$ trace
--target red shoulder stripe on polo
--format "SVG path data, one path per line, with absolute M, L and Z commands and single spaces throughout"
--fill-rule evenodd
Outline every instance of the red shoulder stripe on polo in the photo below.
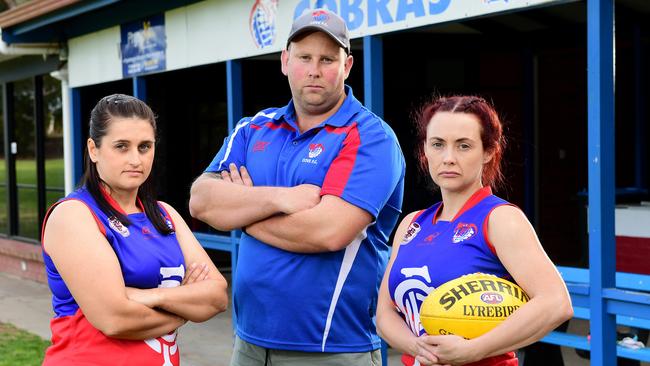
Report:
M 268 122 L 264 125 L 267 127 L 271 129 L 272 130 L 276 130 L 282 128 L 293 132 L 295 129 L 285 121 L 283 121 L 279 124 L 277 124 L 272 122 Z
M 332 128 L 332 132 L 337 133 L 343 129 L 349 129 L 338 156 L 334 159 L 324 180 L 321 195 L 331 194 L 336 196 L 340 196 L 344 190 L 354 167 L 360 143 L 360 138 L 356 121 L 348 127 L 342 128 Z M 325 126 L 326 129 L 330 126 Z

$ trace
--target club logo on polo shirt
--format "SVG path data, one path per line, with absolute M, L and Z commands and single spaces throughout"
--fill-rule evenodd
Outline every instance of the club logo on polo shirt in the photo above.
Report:
M 476 225 L 472 224 L 463 223 L 459 223 L 454 230 L 453 238 L 452 239 L 453 243 L 459 243 L 468 239 L 475 235 L 477 233 L 477 229 Z
M 115 216 L 112 216 L 108 218 L 109 223 L 109 227 L 120 234 L 124 237 L 126 237 L 130 236 L 130 232 L 128 228 L 121 223 Z
M 310 144 L 309 147 L 308 156 L 307 158 L 303 158 L 301 162 L 303 163 L 316 164 L 318 163 L 317 157 L 324 151 L 324 147 L 322 144 L 318 143 L 316 144 Z

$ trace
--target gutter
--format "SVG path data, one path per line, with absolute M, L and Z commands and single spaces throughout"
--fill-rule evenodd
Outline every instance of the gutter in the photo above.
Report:
M 0 28 L 0 55 L 18 56 L 33 55 L 42 55 L 45 57 L 48 55 L 62 54 L 61 46 L 57 43 L 39 43 L 17 44 L 8 44 L 1 39 L 2 30 Z

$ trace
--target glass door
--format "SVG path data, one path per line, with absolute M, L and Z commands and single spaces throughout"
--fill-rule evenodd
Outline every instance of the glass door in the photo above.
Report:
M 15 154 L 17 201 L 18 236 L 28 238 L 39 239 L 38 190 L 37 183 L 34 106 L 34 87 L 33 78 L 20 80 L 14 83 L 14 113 L 15 123 L 14 138 L 16 149 Z
M 4 107 L 4 88 L 0 83 L 0 234 L 8 234 L 8 207 L 7 203 L 8 193 L 7 191 L 8 179 L 6 172 L 5 147 L 5 125 L 4 116 L 5 112 Z
M 63 197 L 65 193 L 64 174 L 63 145 L 62 102 L 61 82 L 49 75 L 43 75 L 43 109 L 44 121 L 43 125 L 44 144 L 43 149 L 45 173 L 45 203 L 44 208 L 46 210 L 59 199 Z

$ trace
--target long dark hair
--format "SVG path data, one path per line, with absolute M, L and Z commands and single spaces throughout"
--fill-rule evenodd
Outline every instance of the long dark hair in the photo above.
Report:
M 466 113 L 474 115 L 478 118 L 481 126 L 480 133 L 484 150 L 493 154 L 492 159 L 484 166 L 482 174 L 482 183 L 495 189 L 501 188 L 504 184 L 504 178 L 501 168 L 502 158 L 506 144 L 502 123 L 493 106 L 481 97 L 469 95 L 455 95 L 447 97 L 434 96 L 431 100 L 427 101 L 415 112 L 414 121 L 417 133 L 417 156 L 420 170 L 425 176 L 429 174 L 424 149 L 427 128 L 434 115 L 439 112 Z
M 103 98 L 96 104 L 91 113 L 89 128 L 89 136 L 94 142 L 97 147 L 101 147 L 102 139 L 106 134 L 113 118 L 136 118 L 148 121 L 151 125 L 157 137 L 157 128 L 154 113 L 148 105 L 134 97 L 122 94 L 113 94 Z M 80 185 L 85 186 L 105 214 L 110 217 L 115 216 L 124 226 L 129 226 L 131 223 L 127 216 L 117 210 L 107 202 L 102 191 L 102 181 L 95 164 L 90 159 L 87 149 L 85 155 L 85 161 L 86 169 Z M 168 225 L 159 208 L 157 201 L 153 181 L 153 171 L 138 189 L 137 196 L 142 204 L 146 215 L 160 233 L 168 234 L 174 231 Z

